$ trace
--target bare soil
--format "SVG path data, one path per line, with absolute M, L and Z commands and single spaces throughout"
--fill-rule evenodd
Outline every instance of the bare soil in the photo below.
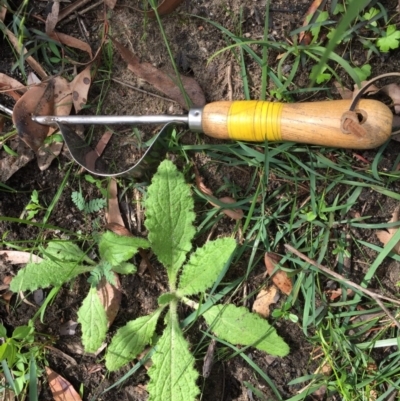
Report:
M 194 77 L 203 89 L 208 101 L 243 99 L 243 88 L 240 69 L 232 52 L 225 52 L 209 61 L 209 57 L 229 44 L 224 34 L 202 18 L 217 22 L 230 31 L 254 39 L 262 39 L 265 13 L 265 0 L 216 0 L 209 2 L 202 0 L 185 1 L 174 13 L 162 19 L 168 39 L 182 73 Z M 59 335 L 60 325 L 70 320 L 76 321 L 78 309 L 88 286 L 85 277 L 80 277 L 71 284 L 64 286 L 53 303 L 47 309 L 44 323 L 37 322 L 37 331 L 54 336 L 54 346 L 74 358 L 76 365 L 50 350 L 47 354 L 48 365 L 69 380 L 77 390 L 83 384 L 85 400 L 130 401 L 147 399 L 145 388 L 148 379 L 144 368 L 121 385 L 102 395 L 102 391 L 114 383 L 129 370 L 131 366 L 111 374 L 106 371 L 101 354 L 95 357 L 82 354 L 79 328 L 74 336 Z M 72 166 L 69 184 L 63 192 L 47 223 L 61 230 L 19 224 L 12 221 L 0 221 L 0 233 L 2 237 L 2 249 L 7 249 L 10 243 L 18 244 L 23 248 L 34 247 L 36 237 L 56 238 L 70 232 L 73 239 L 76 232 L 91 233 L 93 217 L 99 217 L 100 225 L 104 227 L 105 218 L 103 214 L 85 216 L 77 210 L 71 199 L 71 192 L 79 189 L 90 198 L 100 196 L 94 186 L 79 178 L 77 166 Z M 157 23 L 153 20 L 146 20 L 139 10 L 142 2 L 120 1 L 109 14 L 110 34 L 144 60 L 159 68 L 168 68 L 170 63 Z M 290 381 L 300 376 L 313 373 L 317 365 L 313 358 L 313 348 L 297 325 L 282 319 L 277 325 L 277 331 L 290 344 L 291 354 L 285 358 L 273 358 L 251 348 L 246 353 L 272 380 L 284 398 L 289 398 L 301 389 L 301 385 L 287 385 Z M 40 202 L 46 208 L 54 197 L 63 179 L 71 167 L 68 152 L 64 152 L 46 171 L 40 171 L 35 159 L 17 172 L 5 183 L 17 192 L 10 192 L 0 187 L 0 216 L 11 218 L 20 217 L 34 189 L 40 191 Z M 139 92 L 115 81 L 106 81 L 110 86 L 106 99 L 101 106 L 101 114 L 181 114 L 186 112 L 178 104 L 150 95 L 155 92 L 151 86 L 135 78 L 119 55 L 114 51 L 111 77 L 140 88 L 145 92 Z M 228 349 L 219 349 L 210 377 L 199 380 L 203 400 L 243 401 L 257 399 L 243 383 L 248 382 L 263 393 L 266 399 L 276 399 L 269 387 L 240 356 L 227 359 Z M 130 320 L 153 311 L 157 305 L 157 299 L 166 284 L 163 270 L 155 269 L 155 278 L 148 274 L 122 277 L 123 298 L 120 311 L 109 332 L 108 341 L 118 328 Z M 290 31 L 302 25 L 310 0 L 272 1 L 270 12 L 270 40 L 288 40 Z M 210 188 L 217 190 L 226 180 L 235 183 L 241 195 L 247 190 L 252 169 L 222 168 L 200 154 L 189 154 Z M 366 188 L 354 209 L 376 217 L 376 221 L 388 221 L 395 205 L 388 198 Z M 0 303 L 0 318 L 11 332 L 13 328 L 27 323 L 37 309 L 22 302 L 13 296 L 9 314 L 4 303 Z M 134 201 L 135 193 L 132 189 L 120 202 L 127 223 L 134 235 L 145 235 L 141 212 Z M 82 16 L 82 20 L 88 30 L 89 43 L 95 51 L 100 44 L 99 34 L 104 16 L 102 6 Z M 394 50 L 387 56 L 371 58 L 373 76 L 384 72 L 399 71 L 400 50 Z M 389 294 L 395 292 L 400 270 L 398 264 L 386 262 L 387 269 L 381 269 L 377 281 Z M 0 72 L 19 77 L 11 68 L 15 60 L 7 42 L 0 37 Z M 260 91 L 260 69 L 251 58 L 246 58 L 252 98 L 258 98 Z M 394 141 L 384 152 L 380 168 L 391 168 L 400 150 L 400 145 Z M 261 263 L 250 276 L 243 290 L 249 293 L 261 284 L 264 268 Z M 296 88 L 307 88 L 311 64 L 306 64 L 300 68 L 294 80 Z M 94 84 L 89 97 L 90 108 L 85 112 L 94 112 L 101 90 L 101 82 L 104 77 L 100 70 L 98 82 Z M 359 66 L 366 61 L 365 50 L 356 42 L 347 55 Z M 214 143 L 219 141 L 189 133 L 179 138 L 183 144 Z M 323 92 L 292 95 L 293 101 L 317 100 L 337 95 Z M 84 39 L 76 19 L 60 27 L 61 31 Z M 355 256 L 349 273 L 356 282 L 365 269 Z M 17 267 L 0 260 L 0 279 L 17 271 Z M 197 367 L 200 371 L 208 344 L 204 343 L 196 352 Z M 218 230 L 228 233 L 235 223 L 224 217 Z M 398 0 L 381 1 L 393 17 Z M 187 334 L 193 344 L 199 340 L 198 327 L 192 327 Z M 243 275 L 244 266 L 238 266 L 227 274 L 229 279 Z M 279 61 L 277 53 L 269 51 L 269 66 L 275 69 Z M 53 399 L 47 387 L 43 384 L 40 399 L 44 401 Z M 364 230 L 353 233 L 356 237 L 369 240 L 372 233 Z M 373 160 L 376 150 L 359 152 L 362 157 Z M 13 105 L 11 101 L 0 95 L 0 102 L 9 107 Z M 35 5 L 35 11 L 44 16 L 44 5 Z M 400 184 L 394 180 L 390 190 L 399 192 Z M 137 188 L 146 187 L 148 180 L 136 184 Z M 39 223 L 44 214 L 45 209 L 35 217 Z M 39 29 L 44 30 L 43 24 L 32 22 Z M 350 79 L 343 74 L 344 83 L 350 84 Z M 400 22 L 398 14 L 392 23 Z M 182 317 L 189 312 L 181 309 Z M 135 262 L 140 265 L 140 257 Z

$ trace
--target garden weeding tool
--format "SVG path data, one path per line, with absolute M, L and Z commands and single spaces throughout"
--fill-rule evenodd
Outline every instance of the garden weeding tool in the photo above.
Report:
M 138 175 L 147 170 L 149 161 L 160 160 L 163 140 L 168 134 L 172 124 L 187 124 L 190 130 L 203 133 L 214 138 L 256 142 L 275 141 L 291 141 L 308 144 L 353 149 L 367 149 L 379 146 L 391 136 L 393 116 L 391 110 L 379 100 L 360 99 L 361 92 L 352 100 L 342 100 L 287 104 L 262 101 L 224 101 L 211 103 L 202 108 L 192 108 L 187 115 L 179 116 L 169 115 L 135 116 L 33 116 L 33 120 L 39 123 L 49 125 L 58 125 L 71 154 L 75 161 L 93 174 L 104 176 L 116 176 L 129 173 Z M 94 150 L 68 126 L 71 124 L 166 124 L 150 144 L 145 153 L 133 166 L 117 172 L 112 171 L 110 165 L 99 158 L 95 166 L 90 165 L 87 155 Z M 364 89 L 377 79 L 370 81 Z

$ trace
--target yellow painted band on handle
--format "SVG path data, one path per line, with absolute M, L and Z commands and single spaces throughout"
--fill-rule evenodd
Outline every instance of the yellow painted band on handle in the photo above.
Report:
M 283 107 L 283 103 L 279 103 L 264 101 L 234 101 L 230 107 L 228 115 L 228 133 L 231 140 L 262 142 L 266 140 L 271 141 L 282 141 L 281 130 L 281 115 Z

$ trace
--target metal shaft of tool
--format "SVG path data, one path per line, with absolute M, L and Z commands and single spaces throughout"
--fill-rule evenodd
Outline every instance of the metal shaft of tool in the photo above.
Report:
M 4 106 L 0 104 L 0 111 L 1 111 L 11 116 L 12 116 L 13 112 L 13 111 L 5 106 Z
M 67 116 L 32 116 L 32 120 L 43 125 L 55 125 L 58 123 L 68 125 L 78 124 L 99 125 L 103 125 L 124 124 L 129 125 L 152 124 L 166 124 L 171 123 L 188 125 L 191 130 L 195 132 L 202 132 L 202 108 L 193 108 L 189 110 L 188 115 L 150 115 L 138 116 L 132 115 L 100 116 L 89 116 L 85 115 Z
M 93 116 L 78 115 L 74 116 L 36 116 L 32 117 L 32 120 L 44 125 L 53 125 L 56 123 L 66 124 L 70 125 L 77 124 L 100 125 L 127 124 L 125 125 L 154 124 L 166 124 L 171 122 L 188 124 L 188 116 L 158 115 L 136 116 L 128 116 L 130 115 L 122 116 Z

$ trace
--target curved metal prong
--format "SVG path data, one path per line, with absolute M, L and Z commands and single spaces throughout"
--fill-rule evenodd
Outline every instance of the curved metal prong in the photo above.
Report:
M 95 150 L 88 144 L 67 125 L 56 123 L 58 126 L 71 155 L 74 160 L 92 174 L 105 177 L 115 177 L 125 175 L 132 176 L 138 178 L 151 171 L 151 165 L 160 163 L 167 150 L 166 144 L 164 140 L 170 133 L 174 124 L 170 123 L 166 124 L 154 138 L 152 138 L 152 142 L 141 157 L 136 163 L 122 171 L 116 172 L 111 171 L 109 164 L 101 157 L 97 155 Z

